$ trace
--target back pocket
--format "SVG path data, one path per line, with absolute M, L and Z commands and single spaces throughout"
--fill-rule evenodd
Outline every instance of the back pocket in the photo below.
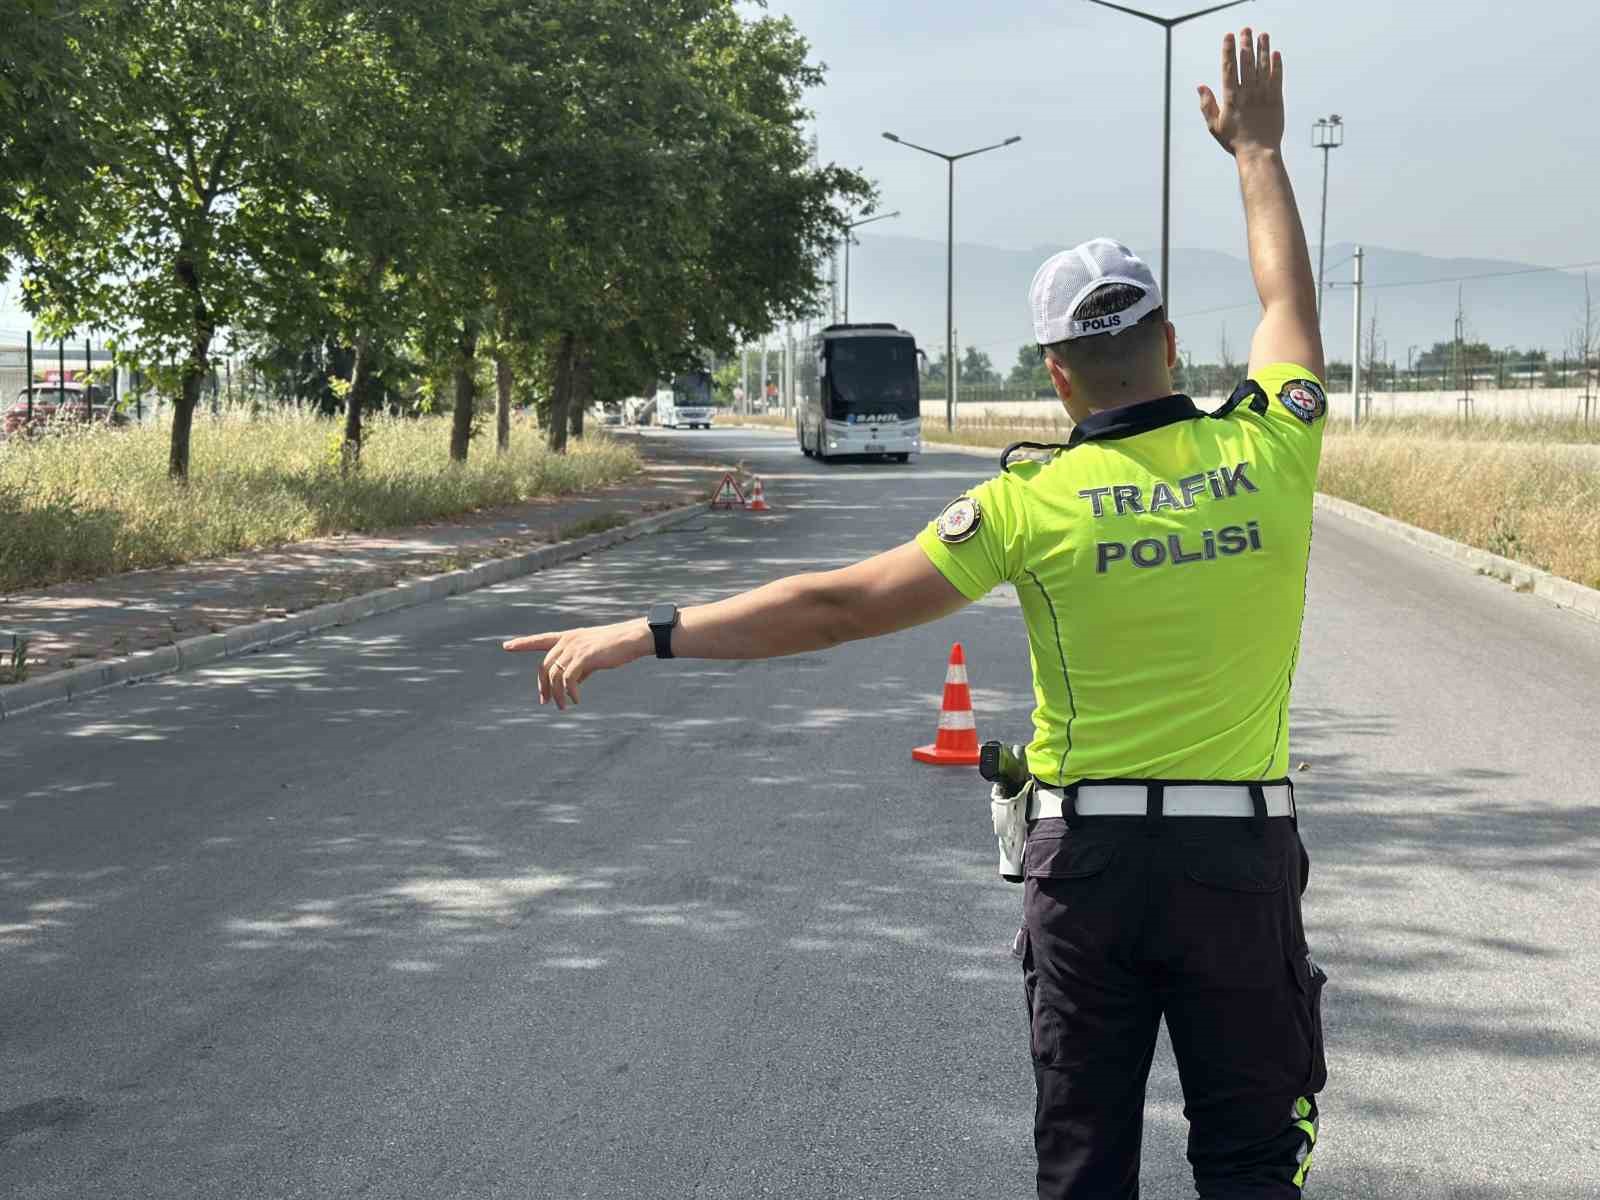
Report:
M 1264 842 L 1253 839 L 1248 843 L 1210 841 L 1192 844 L 1187 848 L 1185 870 L 1187 877 L 1194 882 L 1212 888 L 1226 891 L 1264 894 L 1279 891 L 1284 884 L 1284 867 L 1281 857 L 1270 852 Z
M 1027 877 L 1059 879 L 1086 878 L 1101 874 L 1115 858 L 1118 848 L 1117 843 L 1085 838 L 1071 833 L 1053 833 L 1041 835 L 1030 832 L 1025 846 L 1024 872 Z

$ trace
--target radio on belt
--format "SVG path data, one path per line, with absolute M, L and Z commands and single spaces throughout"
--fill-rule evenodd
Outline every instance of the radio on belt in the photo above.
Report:
M 1026 837 L 1027 809 L 1033 781 L 1026 764 L 1025 749 L 1021 745 L 1008 746 L 998 741 L 988 741 L 980 747 L 978 768 L 980 776 L 991 783 L 991 814 L 999 852 L 999 875 L 1008 882 L 1019 883 L 1023 881 L 1023 856 Z

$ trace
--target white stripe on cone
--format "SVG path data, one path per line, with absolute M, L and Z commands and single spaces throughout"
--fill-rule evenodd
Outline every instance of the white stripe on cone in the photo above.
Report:
M 975 729 L 975 722 L 974 715 L 971 709 L 951 711 L 941 711 L 938 728 L 942 730 L 954 730 Z
M 961 664 L 953 664 L 948 667 L 946 684 L 968 684 L 968 678 L 965 666 Z

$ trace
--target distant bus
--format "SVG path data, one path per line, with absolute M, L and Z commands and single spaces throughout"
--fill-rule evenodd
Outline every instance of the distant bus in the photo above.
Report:
M 681 427 L 711 429 L 715 410 L 712 400 L 712 377 L 709 371 L 698 370 L 685 373 L 676 377 L 669 388 L 660 388 L 656 395 L 656 422 L 659 426 L 677 429 Z
M 877 456 L 907 462 L 913 453 L 920 453 L 920 384 L 917 349 L 913 335 L 890 324 L 835 324 L 825 327 L 813 340 L 810 354 L 797 360 L 797 438 L 803 454 L 825 460 L 847 456 Z

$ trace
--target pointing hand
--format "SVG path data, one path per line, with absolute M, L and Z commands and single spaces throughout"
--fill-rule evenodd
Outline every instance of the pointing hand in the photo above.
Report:
M 1281 146 L 1285 124 L 1283 89 L 1283 64 L 1281 55 L 1271 49 L 1269 35 L 1264 32 L 1253 41 L 1251 28 L 1242 29 L 1237 47 L 1232 33 L 1225 36 L 1222 45 L 1221 102 L 1208 86 L 1198 86 L 1201 112 L 1213 137 L 1232 155 L 1263 151 L 1277 151 Z
M 620 667 L 654 652 L 654 640 L 646 621 L 639 619 L 617 624 L 517 637 L 502 643 L 502 649 L 512 652 L 546 652 L 539 671 L 539 698 L 541 705 L 552 700 L 563 711 L 568 703 L 579 704 L 579 685 L 596 671 Z

